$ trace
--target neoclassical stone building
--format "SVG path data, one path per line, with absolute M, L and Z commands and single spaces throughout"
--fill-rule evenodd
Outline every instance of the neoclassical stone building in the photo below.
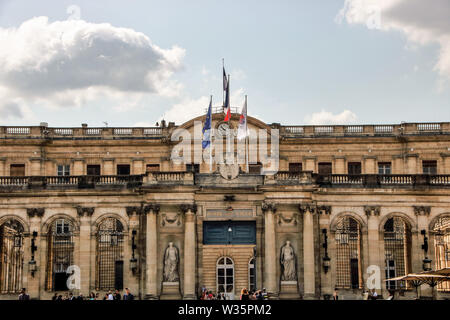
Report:
M 241 288 L 265 288 L 274 299 L 323 299 L 337 288 L 343 299 L 360 299 L 374 272 L 379 271 L 381 287 L 377 293 L 387 296 L 387 289 L 395 290 L 402 299 L 415 296 L 415 290 L 404 283 L 383 280 L 411 272 L 420 272 L 429 258 L 432 270 L 449 266 L 450 218 L 450 123 L 403 123 L 398 125 L 289 126 L 267 124 L 249 116 L 249 128 L 279 131 L 279 172 L 261 175 L 261 163 L 228 168 L 214 164 L 175 164 L 171 160 L 172 151 L 177 142 L 170 140 L 174 130 L 181 127 L 193 133 L 195 121 L 204 121 L 203 116 L 178 126 L 171 123 L 152 128 L 53 128 L 46 127 L 0 127 L 0 298 L 15 299 L 21 288 L 26 287 L 32 298 L 49 299 L 53 294 L 67 291 L 68 279 L 75 293 L 103 292 L 128 287 L 140 299 L 197 298 L 203 287 L 238 298 Z M 449 284 L 438 286 L 438 298 L 449 297 Z M 213 114 L 213 128 L 222 124 L 223 113 Z M 236 128 L 239 115 L 233 114 L 229 129 Z M 421 294 L 430 295 L 428 288 L 424 285 Z

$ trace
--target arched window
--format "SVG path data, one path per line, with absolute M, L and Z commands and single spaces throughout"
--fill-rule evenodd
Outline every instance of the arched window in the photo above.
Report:
M 14 293 L 19 292 L 22 287 L 23 263 L 23 232 L 24 230 L 22 224 L 18 221 L 14 219 L 9 219 L 0 226 L 0 293 Z
M 435 248 L 435 266 L 437 270 L 450 267 L 450 216 L 447 216 L 438 218 L 432 230 L 435 232 L 434 242 Z M 450 282 L 446 281 L 439 284 L 437 288 L 442 291 L 450 291 Z
M 360 224 L 353 217 L 345 216 L 338 221 L 335 235 L 336 247 L 336 288 L 362 288 L 361 263 L 361 235 Z
M 54 221 L 51 225 L 47 237 L 48 244 L 47 257 L 47 276 L 46 278 L 47 290 L 52 291 L 61 291 L 68 290 L 67 285 L 67 280 L 70 275 L 66 273 L 68 266 L 73 265 L 74 259 L 73 224 L 69 219 L 59 218 Z
M 402 276 L 407 274 L 410 268 L 409 258 L 410 256 L 410 246 L 411 236 L 409 228 L 405 221 L 400 217 L 392 217 L 385 222 L 384 229 L 384 239 L 385 261 L 385 269 L 386 279 Z M 389 281 L 385 283 L 387 289 L 404 289 L 406 285 L 404 281 Z
M 218 260 L 217 265 L 217 291 L 224 294 L 233 296 L 234 292 L 234 264 L 231 258 L 223 257 Z
M 97 290 L 106 290 L 123 289 L 123 255 L 124 233 L 124 228 L 121 222 L 118 219 L 110 217 L 103 220 L 98 227 L 97 238 L 97 253 L 96 257 L 97 261 L 96 265 L 97 269 L 96 276 L 96 286 Z
M 253 258 L 249 261 L 248 270 L 248 275 L 249 283 L 248 287 L 250 291 L 256 291 L 257 288 L 256 283 L 256 267 L 255 258 Z

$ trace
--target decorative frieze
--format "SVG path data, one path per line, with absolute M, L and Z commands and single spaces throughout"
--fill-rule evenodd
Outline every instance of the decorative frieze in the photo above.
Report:
M 91 217 L 93 214 L 95 210 L 95 208 L 93 207 L 86 207 L 76 206 L 77 213 L 79 217 Z
M 37 217 L 42 218 L 45 212 L 45 208 L 27 208 L 27 214 L 29 218 Z
M 418 216 L 429 216 L 431 211 L 431 207 L 429 206 L 413 206 L 415 215 Z
M 378 216 L 380 215 L 380 211 L 381 207 L 379 206 L 364 206 L 364 210 L 365 214 L 369 217 L 370 216 Z

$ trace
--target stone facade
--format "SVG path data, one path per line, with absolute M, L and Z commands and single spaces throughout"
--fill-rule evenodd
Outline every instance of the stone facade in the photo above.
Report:
M 432 269 L 436 268 L 436 222 L 450 217 L 450 123 L 365 126 L 284 126 L 264 123 L 249 116 L 250 129 L 280 129 L 280 167 L 277 173 L 270 175 L 246 173 L 242 164 L 239 174 L 231 179 L 222 176 L 217 165 L 201 164 L 198 172 L 187 171 L 185 164 L 175 164 L 169 159 L 175 143 L 169 139 L 175 128 L 184 128 L 192 132 L 194 121 L 203 121 L 203 116 L 179 126 L 172 124 L 156 128 L 86 128 L 0 127 L 0 226 L 14 219 L 22 225 L 20 252 L 22 273 L 15 284 L 1 284 L 0 299 L 17 298 L 17 288 L 26 287 L 32 298 L 48 299 L 56 292 L 54 272 L 60 266 L 67 267 L 66 257 L 57 250 L 63 243 L 71 264 L 80 267 L 80 287 L 72 290 L 87 295 L 93 291 L 103 293 L 117 284 L 117 270 L 123 270 L 122 286 L 129 288 L 139 299 L 160 299 L 174 297 L 197 299 L 203 286 L 216 293 L 218 284 L 217 264 L 221 257 L 230 257 L 233 263 L 233 294 L 238 297 L 242 288 L 249 287 L 249 262 L 253 260 L 256 286 L 267 290 L 273 298 L 319 299 L 331 294 L 337 286 L 343 299 L 361 299 L 369 276 L 367 268 L 374 265 L 380 268 L 381 295 L 386 296 L 386 260 L 389 255 L 385 227 L 392 217 L 398 217 L 404 224 L 404 271 L 421 272 L 424 256 L 432 259 Z M 254 221 L 256 242 L 252 244 L 208 244 L 204 242 L 203 223 L 213 221 Z M 357 231 L 351 223 L 349 239 L 356 233 L 358 243 L 349 257 L 356 263 L 348 268 L 337 264 L 344 242 L 342 222 L 346 216 L 358 225 Z M 179 251 L 179 282 L 163 284 L 164 253 L 170 241 Z M 280 249 L 289 240 L 295 253 L 297 281 L 281 282 Z M 118 246 L 102 260 L 101 251 L 105 242 Z M 360 163 L 361 174 L 348 175 L 349 163 Z M 326 273 L 323 266 L 325 234 L 330 265 Z M 381 163 L 390 163 L 390 176 L 378 174 Z M 403 297 L 415 296 L 413 288 L 396 288 Z M 436 172 L 423 175 L 424 165 L 434 161 Z M 331 164 L 332 174 L 319 174 L 323 163 Z M 68 166 L 70 173 L 65 176 L 57 176 L 59 166 Z M 100 166 L 100 175 L 86 175 L 93 166 Z M 223 115 L 213 114 L 213 127 L 217 127 Z M 117 175 L 122 165 L 129 166 L 129 174 Z M 288 170 L 293 163 L 302 165 L 302 171 Z M 105 219 L 115 220 L 114 225 L 104 227 Z M 424 235 L 428 241 L 428 252 L 423 251 Z M 439 290 L 438 297 L 448 297 L 448 291 Z M 7 271 L 4 267 L 0 278 L 5 282 Z M 238 115 L 233 114 L 232 125 L 236 126 Z M 424 285 L 422 295 L 432 295 Z M 24 175 L 10 176 L 22 169 Z M 112 266 L 108 255 L 116 257 Z M 351 284 L 339 287 L 340 282 Z M 65 221 L 70 224 L 65 232 Z M 32 251 L 32 239 L 36 247 Z

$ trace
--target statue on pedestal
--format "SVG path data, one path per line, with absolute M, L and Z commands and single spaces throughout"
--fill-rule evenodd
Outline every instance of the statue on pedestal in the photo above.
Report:
M 178 282 L 179 280 L 178 266 L 179 258 L 179 254 L 178 250 L 174 245 L 173 247 L 173 242 L 169 242 L 169 244 L 165 251 L 164 258 L 164 264 L 163 281 L 166 282 Z
M 282 268 L 281 282 L 282 281 L 296 281 L 297 279 L 296 269 L 295 256 L 294 250 L 292 246 L 290 245 L 290 241 L 286 241 L 285 245 L 281 248 L 281 253 L 280 260 Z

